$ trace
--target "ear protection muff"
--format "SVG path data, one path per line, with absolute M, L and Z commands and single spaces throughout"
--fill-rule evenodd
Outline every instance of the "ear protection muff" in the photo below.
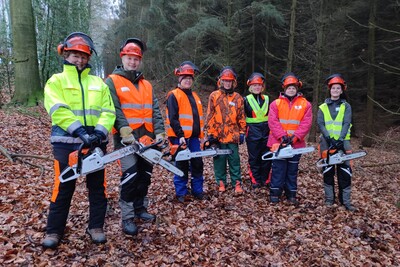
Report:
M 84 39 L 84 40 L 90 48 L 92 54 L 93 51 L 97 56 L 97 52 L 95 49 L 93 41 L 91 38 L 91 37 L 84 33 L 80 32 L 74 32 L 70 34 L 64 39 L 64 41 L 57 46 L 57 51 L 59 55 L 63 55 L 62 54 L 64 51 L 65 47 L 68 47 L 68 40 L 69 40 L 74 37 L 80 37 Z

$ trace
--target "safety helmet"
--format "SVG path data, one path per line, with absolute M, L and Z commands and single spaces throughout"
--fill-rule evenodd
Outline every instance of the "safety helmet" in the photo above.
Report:
M 219 75 L 219 80 L 229 80 L 236 81 L 237 77 L 237 76 L 232 67 L 228 66 L 222 68 Z
M 281 80 L 283 90 L 284 88 L 285 90 L 288 86 L 293 85 L 297 87 L 299 89 L 301 88 L 303 84 L 301 80 L 293 73 L 291 72 L 284 75 Z
M 64 51 L 77 51 L 82 52 L 89 55 L 89 56 L 94 52 L 96 53 L 92 39 L 87 35 L 81 32 L 73 32 L 65 38 L 64 42 L 59 44 L 57 48 L 58 54 L 62 55 Z
M 256 72 L 253 72 L 250 76 L 247 81 L 247 85 L 249 86 L 255 84 L 259 84 L 263 85 L 265 81 L 265 77 L 260 73 Z
M 341 85 L 343 90 L 347 90 L 347 85 L 345 81 L 341 75 L 342 74 L 332 74 L 327 78 L 325 82 L 327 83 L 329 89 L 331 88 L 333 84 L 339 84 Z
M 194 77 L 195 73 L 199 72 L 199 70 L 197 66 L 193 63 L 190 61 L 183 61 L 178 68 L 175 68 L 174 73 L 177 76 L 190 76 Z
M 131 55 L 139 57 L 141 59 L 143 55 L 144 51 L 146 51 L 147 48 L 145 42 L 144 42 L 137 38 L 128 38 L 128 39 L 124 41 L 120 48 L 120 57 L 124 56 L 125 55 Z

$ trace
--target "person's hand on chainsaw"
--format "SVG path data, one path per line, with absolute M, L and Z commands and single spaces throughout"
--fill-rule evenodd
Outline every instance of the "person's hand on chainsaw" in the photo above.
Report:
M 106 140 L 107 138 L 107 137 L 102 131 L 98 130 L 94 130 L 94 133 L 93 134 L 98 138 L 100 145 L 101 143 L 101 142 Z
M 122 139 L 122 143 L 126 144 L 130 144 L 134 142 L 135 140 L 134 135 L 133 137 L 132 131 L 133 131 L 131 127 L 127 126 L 124 126 L 120 128 L 119 132 Z
M 179 138 L 179 145 L 186 145 L 186 141 L 184 137 L 180 137 L 182 138 Z
M 300 140 L 294 135 L 293 135 L 291 136 L 290 137 L 290 144 L 294 144 Z
M 334 140 L 334 147 L 339 150 L 344 150 L 343 141 L 341 140 Z
M 281 139 L 283 144 L 290 144 L 291 140 L 292 139 L 288 136 L 282 136 L 282 138 Z
M 91 147 L 96 144 L 100 144 L 101 142 L 98 137 L 94 134 L 89 135 L 83 126 L 80 127 L 74 131 L 72 135 L 75 137 L 79 137 L 82 141 L 84 145 L 85 148 L 87 148 Z
M 161 142 L 159 143 L 164 143 L 164 141 L 166 138 L 166 134 L 164 133 L 160 133 L 156 135 L 155 143 L 156 141 L 156 143 Z
M 324 138 L 329 148 L 330 147 L 334 144 L 334 142 L 333 144 L 334 140 L 333 138 L 332 140 L 332 138 L 328 136 L 324 136 L 323 138 Z

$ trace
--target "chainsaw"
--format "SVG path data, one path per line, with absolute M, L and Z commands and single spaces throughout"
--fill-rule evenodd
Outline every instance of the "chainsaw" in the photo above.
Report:
M 333 150 L 329 150 L 326 158 L 322 158 L 317 161 L 317 167 L 320 168 L 332 165 L 342 164 L 346 161 L 366 156 L 367 155 L 366 151 L 361 151 L 348 154 L 345 154 L 345 152 L 341 150 L 337 150 L 335 149 Z
M 291 158 L 296 155 L 301 154 L 312 152 L 316 149 L 314 147 L 294 148 L 289 144 L 285 144 L 282 143 L 278 144 L 274 144 L 271 149 L 272 150 L 262 155 L 262 160 L 275 160 Z
M 138 141 L 136 141 L 132 144 L 107 154 L 104 154 L 101 148 L 96 147 L 92 150 L 87 149 L 83 149 L 83 143 L 78 151 L 72 152 L 69 156 L 69 166 L 60 174 L 59 179 L 62 183 L 76 179 L 81 176 L 98 171 L 105 168 L 105 165 L 119 159 L 132 154 L 136 154 L 144 159 L 148 162 L 153 165 L 159 164 L 160 165 L 169 171 L 179 176 L 183 176 L 184 174 L 181 170 L 169 162 L 163 159 L 163 153 L 155 148 L 155 147 L 160 145 L 163 141 L 154 142 L 150 137 L 144 136 Z
M 230 149 L 220 149 L 215 146 L 203 145 L 203 150 L 194 152 L 190 151 L 186 144 L 182 144 L 178 145 L 171 145 L 169 155 L 171 155 L 173 161 L 181 161 L 190 160 L 191 158 L 206 157 L 211 156 L 213 157 L 219 155 L 229 155 L 233 153 L 234 152 Z

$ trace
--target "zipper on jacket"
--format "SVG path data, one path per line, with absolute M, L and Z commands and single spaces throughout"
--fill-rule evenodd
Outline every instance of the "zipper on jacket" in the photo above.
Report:
M 78 70 L 78 78 L 81 89 L 82 95 L 82 105 L 84 124 L 85 128 L 87 125 L 86 119 L 85 104 L 85 95 L 83 86 L 81 80 L 81 74 L 84 69 L 81 71 Z

